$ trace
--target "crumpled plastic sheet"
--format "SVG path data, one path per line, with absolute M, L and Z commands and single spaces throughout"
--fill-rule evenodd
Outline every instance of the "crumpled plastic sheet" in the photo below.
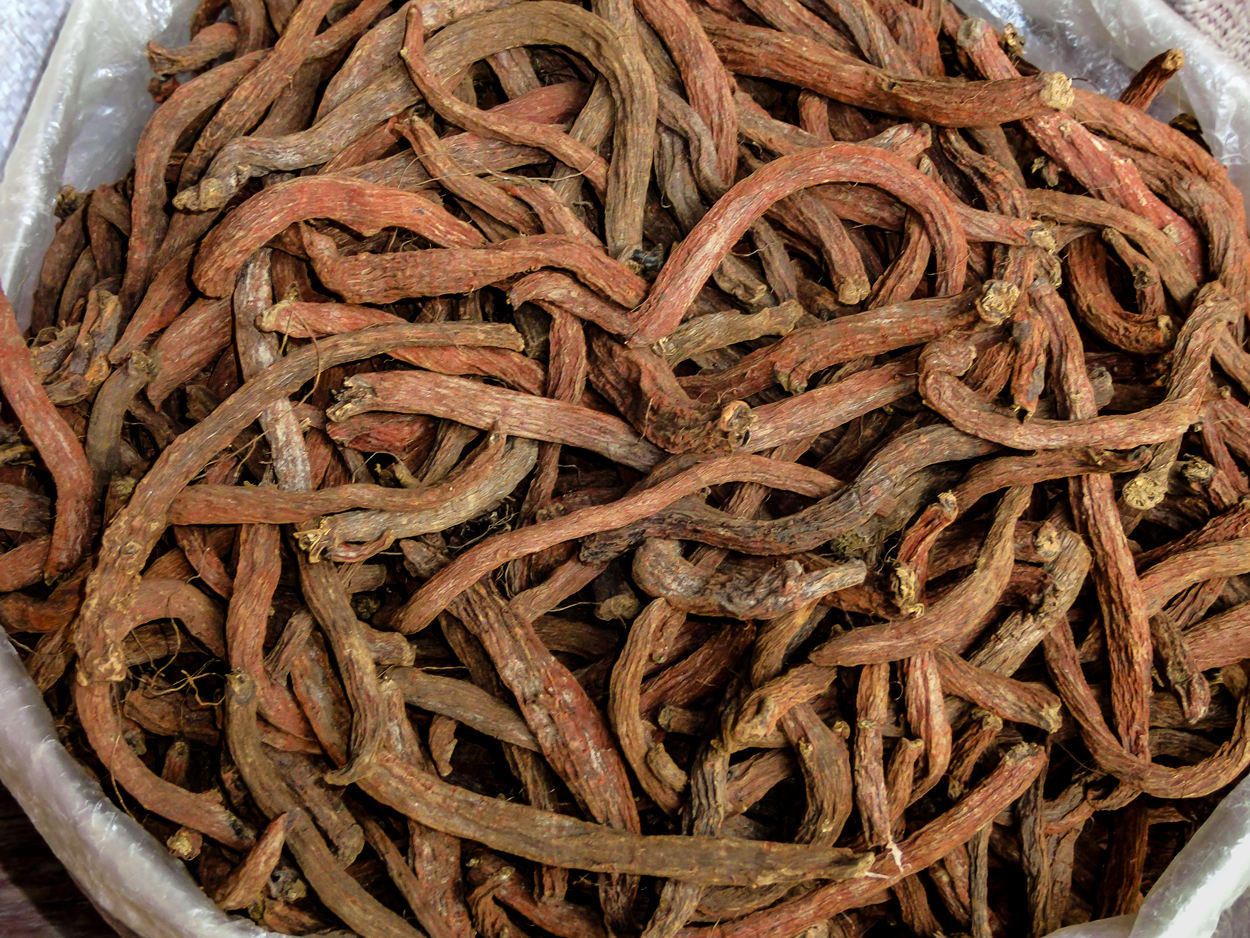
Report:
M 53 230 L 49 208 L 62 182 L 84 189 L 115 180 L 128 169 L 139 134 L 153 107 L 145 89 L 149 75 L 141 50 L 149 38 L 178 46 L 196 0 L 128 0 L 122 16 L 113 0 L 74 0 L 0 182 L 0 279 L 23 317 L 28 317 L 31 292 Z M 71 873 L 103 912 L 143 938 L 255 938 L 270 934 L 242 918 L 226 916 L 207 899 L 168 851 L 107 799 L 99 786 L 60 745 L 47 709 L 9 642 L 0 644 L 0 776 Z M 1244 194 L 1250 193 L 1250 74 L 1160 0 L 963 0 L 961 7 L 996 24 L 1015 23 L 1026 40 L 1026 56 L 1041 68 L 1062 71 L 1116 96 L 1137 67 L 1164 48 L 1183 48 L 1188 62 L 1151 112 L 1165 119 L 1181 107 L 1197 116 L 1214 151 Z M 1250 932 L 1250 786 L 1248 779 L 1227 796 L 1159 880 L 1137 914 L 1058 930 L 1052 938 L 1234 938 Z
M 63 18 L 69 6 L 69 0 L 43 0 L 39 3 L 18 3 L 0 4 L 0 49 L 4 49 L 4 56 L 0 58 L 0 163 L 4 160 L 25 114 Z

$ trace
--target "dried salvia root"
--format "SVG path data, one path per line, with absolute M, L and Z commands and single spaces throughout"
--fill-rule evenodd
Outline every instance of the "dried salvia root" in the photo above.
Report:
M 477 414 L 470 423 L 482 429 L 496 428 L 508 434 L 587 448 L 635 468 L 649 468 L 659 461 L 661 451 L 637 435 L 622 419 L 571 404 L 498 389 L 462 379 L 421 372 L 387 372 L 350 378 L 341 399 L 327 415 L 336 422 L 364 412 L 376 410 L 404 413 L 422 413 L 452 419 L 459 414 L 466 395 L 478 401 Z
M 460 593 L 471 582 L 515 556 L 523 556 L 569 540 L 637 521 L 705 486 L 719 483 L 748 481 L 776 487 L 782 486 L 813 495 L 826 493 L 833 487 L 828 476 L 812 470 L 792 474 L 787 480 L 779 471 L 783 465 L 761 457 L 732 456 L 709 459 L 627 499 L 605 506 L 580 509 L 566 516 L 495 538 L 491 542 L 463 554 L 429 580 L 412 598 L 403 611 L 401 631 L 416 631 L 426 626 L 450 598 Z
M 1095 445 L 1121 449 L 1163 442 L 1181 435 L 1198 417 L 1214 351 L 1236 310 L 1217 280 L 1200 290 L 1173 352 L 1175 365 L 1167 396 L 1159 406 L 1129 415 L 1055 421 L 1037 417 L 1022 423 L 1002 412 L 1002 408 L 982 403 L 954 376 L 967 370 L 971 346 L 933 342 L 922 356 L 920 390 L 927 403 L 961 429 L 1013 448 L 1045 450 Z
M 894 883 L 936 861 L 950 851 L 952 845 L 966 842 L 980 829 L 990 823 L 994 814 L 1024 791 L 1043 768 L 1045 754 L 1039 747 L 1021 744 L 1005 754 L 998 767 L 956 806 L 898 844 L 901 863 L 893 853 L 882 854 L 870 870 L 870 874 L 851 882 L 829 884 L 716 929 L 716 933 L 732 935 L 736 938 L 750 934 L 752 928 L 802 929 L 811 923 L 826 920 L 837 912 L 872 902 Z M 702 929 L 691 929 L 697 935 Z
M 455 343 L 461 330 L 479 328 L 474 326 L 405 324 L 373 327 L 345 336 L 333 338 L 289 356 L 262 372 L 214 412 L 211 418 L 181 436 L 168 447 L 103 538 L 100 562 L 93 574 L 97 587 L 89 592 L 75 642 L 87 671 L 105 679 L 117 673 L 116 646 L 121 637 L 111 634 L 129 605 L 113 602 L 130 596 L 146 558 L 165 527 L 165 514 L 174 497 L 232 437 L 260 415 L 275 397 L 299 386 L 325 368 L 404 345 Z M 143 514 L 145 510 L 156 512 L 159 520 L 154 523 Z
M 248 907 L 257 900 L 270 879 L 280 858 L 287 834 L 297 821 L 299 808 L 273 819 L 244 859 L 221 885 L 215 900 L 222 909 L 226 911 Z
M 484 343 L 473 347 L 449 347 L 441 349 L 401 349 L 389 353 L 394 357 L 420 368 L 446 374 L 471 374 L 494 377 L 518 389 L 537 394 L 545 387 L 546 377 L 540 364 L 519 354 L 523 342 L 519 334 L 506 337 L 501 333 L 498 346 Z M 292 337 L 313 338 L 350 331 L 372 325 L 401 321 L 400 317 L 376 309 L 345 304 L 313 303 L 282 299 L 256 316 L 256 326 L 264 332 L 278 332 Z
M 87 193 L 61 192 L 56 233 L 34 281 L 30 334 L 3 304 L 0 450 L 0 619 L 74 755 L 195 875 L 210 902 L 277 932 L 392 938 L 719 938 L 1047 934 L 1070 923 L 1131 912 L 1192 827 L 1250 764 L 1250 551 L 1250 355 L 1243 348 L 1250 259 L 1241 194 L 1197 139 L 1144 113 L 1184 57 L 1163 51 L 1112 101 L 1024 63 L 1018 31 L 995 31 L 937 0 L 592 1 L 586 8 L 542 0 L 201 0 L 182 48 L 147 47 L 157 107 L 138 141 L 133 174 Z
M 796 329 L 778 342 L 745 356 L 737 363 L 717 373 L 693 376 L 682 381 L 684 389 L 693 396 L 726 402 L 758 393 L 775 383 L 792 393 L 806 390 L 808 382 L 813 374 L 830 366 L 904 348 L 913 343 L 925 343 L 974 322 L 976 293 L 967 290 L 961 294 L 936 300 L 911 301 L 860 313 L 852 313 L 824 324 Z
M 1076 178 L 1085 188 L 1098 193 L 1098 197 L 1119 205 L 1145 217 L 1175 240 L 1191 270 L 1196 273 L 1202 269 L 1196 233 L 1188 222 L 1147 189 L 1134 165 L 1114 157 L 1109 149 L 1082 125 L 1066 115 L 1050 114 L 1026 118 L 1025 128 L 1042 150 Z M 970 19 L 961 24 L 957 38 L 959 45 L 986 77 L 1006 79 L 1018 73 L 1005 54 L 993 40 L 986 24 L 982 20 Z
M 1053 479 L 1100 472 L 1114 473 L 1130 471 L 1144 465 L 1148 452 L 1144 447 L 1125 456 L 1096 450 L 1061 451 L 1024 457 L 1008 456 L 985 462 L 972 469 L 956 488 L 940 495 L 937 502 L 925 509 L 908 530 L 899 547 L 891 584 L 896 604 L 904 611 L 923 611 L 922 599 L 928 578 L 929 557 L 934 545 L 943 532 L 980 499 L 994 490 L 1020 482 L 1038 483 Z M 1060 549 L 1054 542 L 1058 540 L 1058 532 L 1048 528 L 1037 531 L 1034 541 L 1043 560 L 1053 560 Z
M 1143 111 L 1147 109 L 1169 79 L 1179 72 L 1185 65 L 1185 53 L 1179 49 L 1169 49 L 1150 59 L 1137 73 L 1121 93 L 1119 99 L 1120 103 Z
M 131 236 L 128 246 L 121 298 L 124 309 L 134 309 L 155 272 L 151 266 L 170 224 L 165 209 L 167 195 L 165 178 L 172 152 L 184 130 L 204 113 L 225 98 L 264 58 L 264 53 L 256 51 L 211 70 L 184 84 L 163 104 L 144 129 L 138 145 L 133 186 Z
M 548 43 L 564 45 L 591 57 L 609 85 L 616 113 L 614 142 L 617 153 L 604 185 L 607 244 L 612 256 L 626 260 L 641 246 L 641 196 L 650 170 L 651 144 L 643 129 L 654 126 L 656 102 L 652 72 L 641 63 L 638 51 L 631 43 L 619 41 L 613 27 L 593 16 L 552 7 L 541 1 L 524 7 L 501 10 L 492 15 L 492 24 L 505 31 L 511 25 L 521 36 L 509 38 L 510 44 L 527 34 Z M 423 67 L 421 10 L 416 6 L 409 6 L 406 42 L 400 52 L 416 85 L 439 113 L 471 130 L 477 130 L 467 108 L 459 105 Z M 546 144 L 543 135 L 524 139 L 534 132 L 532 126 L 510 129 L 510 142 Z M 569 163 L 579 172 L 592 169 L 583 160 Z M 498 125 L 491 132 L 500 133 Z M 563 159 L 563 153 L 552 153 Z
M 799 561 L 789 560 L 779 567 L 774 562 L 746 557 L 739 566 L 724 562 L 714 574 L 703 579 L 681 555 L 677 542 L 657 538 L 649 541 L 634 554 L 633 575 L 640 588 L 649 595 L 665 598 L 673 608 L 687 613 L 706 615 L 729 615 L 743 619 L 770 619 L 790 612 L 827 594 L 862 582 L 865 573 L 862 563 L 854 562 L 805 574 Z
M 155 75 L 175 75 L 179 73 L 198 71 L 209 65 L 220 56 L 233 53 L 238 43 L 238 28 L 234 23 L 220 22 L 209 25 L 195 33 L 188 45 L 170 50 L 153 41 L 147 44 L 146 56 Z
M 854 182 L 879 186 L 912 206 L 926 222 L 940 270 L 937 286 L 940 295 L 959 293 L 963 286 L 967 249 L 949 200 L 933 183 L 900 158 L 879 149 L 841 144 L 822 150 L 775 160 L 730 190 L 704 218 L 667 263 L 644 305 L 638 311 L 638 331 L 630 341 L 635 345 L 652 343 L 672 332 L 719 259 L 745 231 L 772 203 L 804 188 L 835 182 Z
M 469 292 L 546 266 L 571 270 L 583 283 L 615 302 L 629 306 L 638 303 L 645 294 L 645 283 L 620 263 L 614 261 L 579 240 L 560 235 L 539 235 L 502 241 L 482 250 L 449 249 L 342 257 L 329 238 L 305 228 L 304 239 L 319 279 L 350 303 L 385 303 L 407 298 Z
M 196 794 L 159 779 L 143 764 L 123 735 L 120 713 L 113 699 L 115 684 L 107 682 L 88 683 L 80 680 L 76 687 L 76 702 L 86 732 L 98 754 L 114 777 L 142 804 L 236 849 L 250 845 L 254 835 L 247 825 L 208 794 Z M 175 616 L 181 619 L 193 632 L 219 651 L 223 651 L 220 612 L 193 588 L 179 582 L 157 581 L 148 588 L 141 588 L 126 621 L 131 628 L 156 618 Z
M 399 193 L 392 189 L 357 180 L 318 176 L 294 179 L 269 188 L 247 203 L 246 209 L 231 214 L 209 234 L 195 260 L 195 286 L 208 296 L 225 296 L 233 289 L 234 277 L 239 267 L 254 251 L 291 224 L 313 217 L 334 219 L 367 236 L 389 226 L 402 227 L 443 246 L 471 246 L 485 243 L 479 233 L 418 193 Z
M 213 116 L 198 136 L 194 146 L 182 161 L 178 185 L 180 190 L 195 182 L 221 144 L 254 125 L 302 63 L 319 25 L 334 0 L 316 0 L 311 2 L 300 3 L 293 17 L 263 63 L 243 80 Z
M 301 872 L 323 902 L 359 932 L 373 936 L 393 936 L 397 938 L 413 938 L 420 933 L 375 900 L 351 877 L 343 876 L 324 839 L 307 814 L 299 811 L 286 834 L 286 844 L 300 864 Z M 294 794 L 264 750 L 258 726 L 253 688 L 246 675 L 236 674 L 231 677 L 227 697 L 227 730 L 240 773 L 264 813 L 276 817 L 299 810 Z
M 72 430 L 55 408 L 34 372 L 29 352 L 19 330 L 16 315 L 6 296 L 0 291 L 0 389 L 9 405 L 17 415 L 32 443 L 42 456 L 53 475 L 57 492 L 55 518 L 50 544 L 42 565 L 44 577 L 50 580 L 77 567 L 87 547 L 91 533 L 93 506 L 93 475 L 82 447 Z
M 735 73 L 785 81 L 854 106 L 945 126 L 973 126 L 1002 123 L 1071 107 L 1072 85 L 1061 73 L 1043 73 L 1028 79 L 1010 78 L 982 83 L 965 83 L 955 89 L 949 83 L 916 78 L 897 77 L 804 37 L 748 26 L 710 15 L 701 20 L 726 68 Z
M 531 470 L 536 460 L 537 446 L 529 440 L 515 439 L 506 443 L 502 435 L 494 434 L 441 483 L 422 491 L 418 488 L 401 490 L 412 498 L 390 503 L 389 507 L 372 507 L 368 510 L 345 512 L 321 519 L 315 527 L 307 527 L 296 535 L 299 543 L 313 561 L 326 557 L 334 560 L 360 562 L 388 548 L 398 538 L 433 533 L 469 521 L 497 508 Z

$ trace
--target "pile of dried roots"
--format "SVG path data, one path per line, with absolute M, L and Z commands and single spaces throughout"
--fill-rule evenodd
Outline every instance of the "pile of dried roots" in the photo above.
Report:
M 1184 58 L 1172 51 L 1151 61 L 1116 102 L 1025 63 L 1017 35 L 965 17 L 943 0 L 591 0 L 590 8 L 547 0 L 201 0 L 185 48 L 149 47 L 157 102 L 127 178 L 87 193 L 63 192 L 26 339 L 7 303 L 0 307 L 0 382 L 8 409 L 0 465 L 0 618 L 58 719 L 66 746 L 192 871 L 215 902 L 290 935 L 713 938 L 892 935 L 1040 936 L 1060 925 L 1128 911 L 1250 761 L 1250 504 L 1250 355 L 1245 348 L 1250 261 L 1243 202 L 1189 120 L 1161 125 L 1144 111 Z

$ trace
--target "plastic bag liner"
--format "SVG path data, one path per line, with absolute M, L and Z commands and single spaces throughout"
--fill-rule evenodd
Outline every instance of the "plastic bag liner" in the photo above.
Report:
M 140 132 L 154 106 L 145 91 L 149 75 L 142 51 L 148 38 L 180 46 L 196 0 L 129 0 L 120 16 L 114 0 L 74 0 L 0 182 L 0 278 L 24 321 L 28 321 L 31 293 L 54 228 L 50 208 L 60 184 L 86 189 L 115 180 L 129 169 Z M 101 788 L 59 743 L 48 711 L 11 645 L 0 645 L 0 777 L 86 893 L 105 914 L 142 938 L 255 938 L 270 934 L 243 918 L 220 913 L 166 849 L 105 797 Z M 1250 75 L 1159 0 L 966 0 L 960 6 L 999 25 L 1014 23 L 1026 39 L 1026 56 L 1040 68 L 1062 71 L 1104 93 L 1117 96 L 1135 69 L 1165 48 L 1183 48 L 1188 62 L 1151 111 L 1161 118 L 1181 107 L 1198 117 L 1216 156 L 1227 164 L 1242 194 L 1250 193 Z M 1061 929 L 1053 938 L 1230 938 L 1250 932 L 1250 782 L 1246 780 L 1228 795 L 1155 885 L 1137 914 Z

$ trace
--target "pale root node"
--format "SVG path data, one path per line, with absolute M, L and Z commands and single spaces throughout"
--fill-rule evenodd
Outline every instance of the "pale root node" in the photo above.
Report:
M 958 45 L 965 48 L 976 44 L 982 40 L 989 28 L 985 20 L 978 18 L 969 18 L 960 25 L 956 37 Z
M 1061 72 L 1048 72 L 1041 75 L 1043 85 L 1040 97 L 1042 103 L 1059 111 L 1066 111 L 1074 105 L 1075 97 L 1070 78 Z
M 215 177 L 210 177 L 202 180 L 198 185 L 191 187 L 176 195 L 173 201 L 175 208 L 181 211 L 191 212 L 206 211 L 218 208 L 227 202 L 231 194 L 223 183 Z
M 1140 474 L 1125 484 L 1122 493 L 1125 503 L 1136 510 L 1144 511 L 1153 508 L 1162 502 L 1167 493 L 1166 479 L 1159 479 L 1147 474 Z
M 1014 284 L 1000 280 L 990 280 L 983 284 L 981 296 L 976 300 L 976 308 L 982 320 L 992 325 L 998 325 L 1011 316 L 1019 299 L 1019 288 Z
M 1184 51 L 1180 49 L 1170 49 L 1165 54 L 1161 64 L 1164 70 L 1171 72 L 1177 72 L 1183 68 L 1186 60 Z
M 838 302 L 848 306 L 855 305 L 863 301 L 872 292 L 867 276 L 857 275 L 845 279 L 837 288 L 837 294 Z
M 1029 230 L 1028 235 L 1029 240 L 1032 245 L 1052 254 L 1058 251 L 1058 246 L 1055 236 L 1054 226 L 1047 224 L 1040 224 Z

